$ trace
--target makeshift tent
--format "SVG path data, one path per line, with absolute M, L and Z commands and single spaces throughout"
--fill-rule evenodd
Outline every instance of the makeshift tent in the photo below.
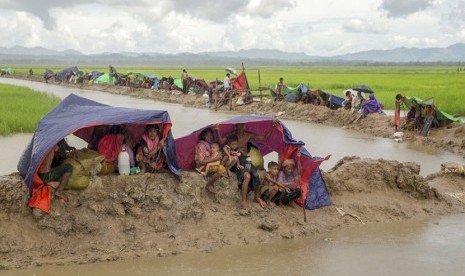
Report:
M 182 92 L 183 88 L 183 84 L 182 79 L 178 78 L 174 78 L 176 79 L 173 79 L 173 84 L 179 89 L 177 90 L 181 90 Z
M 301 155 L 302 174 L 301 177 L 301 187 L 304 194 L 305 203 L 305 208 L 310 209 L 315 209 L 332 204 L 331 203 L 325 183 L 318 167 L 325 159 L 314 157 L 304 148 L 304 143 L 301 141 L 294 140 L 289 130 L 278 120 L 279 125 L 275 127 L 271 135 L 267 141 L 259 142 L 253 142 L 264 156 L 273 151 L 281 154 L 281 164 L 285 159 L 292 158 L 297 162 L 296 154 L 300 149 Z M 269 130 L 273 123 L 274 117 L 258 116 L 240 116 L 217 124 L 222 135 L 226 135 L 234 130 L 236 124 L 241 123 L 246 124 L 246 130 L 257 135 L 264 135 Z M 198 141 L 199 134 L 205 127 L 197 130 L 186 136 L 176 139 L 177 157 L 181 169 L 189 170 L 193 170 L 195 165 L 195 147 Z
M 105 73 L 102 72 L 94 71 L 91 72 L 92 76 L 92 80 L 94 80 L 94 81 Z
M 431 98 L 424 101 L 421 99 L 417 97 L 405 97 L 405 98 L 404 102 L 407 108 L 409 109 L 416 104 L 418 104 L 423 107 L 426 105 L 430 105 L 436 106 L 436 118 L 440 121 L 449 121 L 461 123 L 465 122 L 460 118 L 454 116 L 438 109 L 436 105 L 435 105 L 434 98 Z
M 344 98 L 338 96 L 325 91 L 320 89 L 313 89 L 315 90 L 310 90 L 309 93 L 310 94 L 320 99 L 322 105 L 326 106 L 332 109 L 337 109 L 341 107 L 344 100 Z
M 152 81 L 153 82 L 153 86 L 151 88 L 155 90 L 159 89 L 158 88 L 159 80 L 157 76 L 156 75 L 146 74 L 145 77 L 146 78 Z
M 47 68 L 44 74 L 44 78 L 46 81 L 52 77 L 54 76 L 52 75 L 54 75 L 52 70 L 48 69 Z
M 284 96 L 288 95 L 288 94 L 301 92 L 302 93 L 307 93 L 309 89 L 310 88 L 306 85 L 302 83 L 301 84 L 295 87 L 292 87 L 284 85 L 281 92 L 281 95 Z M 270 92 L 273 97 L 276 97 L 277 93 L 277 84 L 271 87 L 270 88 Z
M 78 67 L 74 66 L 60 71 L 55 74 L 55 80 L 58 81 L 66 81 L 72 73 L 75 74 L 79 71 Z
M 7 68 L 5 69 L 1 69 L 1 74 L 3 75 L 7 74 L 5 75 L 13 75 L 15 71 L 11 68 Z
M 244 70 L 242 72 L 237 75 L 237 77 L 233 78 L 231 78 L 231 85 L 233 89 L 237 90 L 237 92 L 238 96 L 242 96 L 245 93 L 250 92 L 250 88 L 248 82 L 247 77 Z
M 196 94 L 202 94 L 208 89 L 208 85 L 204 79 L 194 77 L 190 77 L 190 86 L 192 87 L 192 91 Z
M 50 206 L 50 188 L 41 181 L 37 174 L 38 169 L 42 161 L 51 148 L 61 140 L 68 135 L 73 134 L 89 143 L 96 126 L 126 124 L 130 135 L 133 141 L 139 141 L 147 124 L 162 124 L 163 135 L 166 139 L 163 150 L 166 157 L 166 162 L 169 169 L 176 175 L 180 175 L 180 170 L 176 158 L 176 152 L 174 140 L 171 131 L 171 122 L 167 111 L 143 110 L 108 106 L 100 103 L 96 102 L 71 94 L 63 100 L 52 110 L 41 119 L 31 141 L 23 153 L 19 161 L 17 168 L 20 174 L 24 179 L 26 185 L 29 189 L 28 201 L 29 207 L 34 207 L 39 208 L 46 212 L 49 212 Z
M 117 79 L 109 75 L 108 73 L 105 73 L 103 74 L 94 80 L 94 83 L 100 84 L 103 83 L 107 83 L 114 84 L 116 80 Z

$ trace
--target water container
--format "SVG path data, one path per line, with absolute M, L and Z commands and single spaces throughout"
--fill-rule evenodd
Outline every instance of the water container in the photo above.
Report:
M 124 146 L 118 156 L 118 170 L 120 175 L 129 175 L 130 173 L 130 160 L 129 153 L 125 150 Z

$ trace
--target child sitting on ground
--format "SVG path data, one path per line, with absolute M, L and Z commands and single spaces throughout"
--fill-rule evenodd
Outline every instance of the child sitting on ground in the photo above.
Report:
M 201 174 L 205 176 L 207 175 L 207 174 L 213 166 L 215 166 L 220 165 L 221 155 L 219 144 L 215 143 L 213 143 L 210 145 L 211 149 L 211 154 L 210 158 L 213 159 L 217 159 L 215 158 L 220 157 L 218 160 L 218 161 L 211 162 L 201 166 L 197 167 L 196 170 L 197 171 Z
M 282 183 L 278 182 L 279 164 L 273 161 L 272 161 L 268 163 L 268 171 L 260 186 L 260 190 L 259 190 L 261 198 L 266 201 L 266 205 L 270 208 L 277 206 L 272 201 L 276 195 L 280 190 L 290 192 L 289 188 L 285 187 Z
M 302 193 L 301 189 L 294 187 L 298 180 L 298 173 L 295 169 L 295 161 L 292 159 L 286 159 L 282 164 L 282 171 L 279 172 L 278 177 L 278 182 L 289 189 L 287 190 L 280 189 L 281 194 L 279 199 L 282 204 L 286 205 L 290 205 L 296 199 L 300 197 Z M 300 158 L 300 153 L 297 153 L 298 158 Z
M 224 156 L 222 160 L 221 164 L 226 167 L 227 175 L 231 177 L 231 171 L 230 171 L 233 166 L 237 166 L 238 170 L 242 168 L 239 161 L 241 156 L 241 152 L 239 151 L 238 144 L 238 136 L 234 134 L 230 134 L 227 139 L 227 143 L 223 148 Z

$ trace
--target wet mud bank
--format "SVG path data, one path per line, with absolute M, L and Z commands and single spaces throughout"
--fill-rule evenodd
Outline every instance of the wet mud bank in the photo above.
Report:
M 27 190 L 20 176 L 16 173 L 0 177 L 0 251 L 1 267 L 8 269 L 15 269 L 35 266 L 122 260 L 148 256 L 164 257 L 191 252 L 212 252 L 225 246 L 269 243 L 284 239 L 295 239 L 358 225 L 406 220 L 416 218 L 461 213 L 465 212 L 465 178 L 460 171 L 439 172 L 425 178 L 419 175 L 419 165 L 414 163 L 346 157 L 341 160 L 330 170 L 323 174 L 333 205 L 305 212 L 308 219 L 305 223 L 301 207 L 276 207 L 272 209 L 261 209 L 249 193 L 250 212 L 241 212 L 239 208 L 240 198 L 235 178 L 221 178 L 217 184 L 218 194 L 214 195 L 205 190 L 206 180 L 195 172 L 184 172 L 180 179 L 166 173 L 131 176 L 110 175 L 93 177 L 89 186 L 83 191 L 66 191 L 70 201 L 65 203 L 53 198 L 50 215 L 29 208 L 25 205 Z

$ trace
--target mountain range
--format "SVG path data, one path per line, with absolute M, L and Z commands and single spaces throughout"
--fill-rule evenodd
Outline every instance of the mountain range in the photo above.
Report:
M 116 53 L 84 54 L 75 50 L 58 51 L 41 47 L 28 48 L 19 46 L 8 48 L 0 47 L 0 65 L 21 64 L 64 65 L 68 64 L 87 65 L 105 65 L 112 64 L 117 65 L 152 66 L 156 65 L 199 66 L 212 66 L 237 65 L 242 62 L 251 65 L 300 65 L 323 64 L 361 64 L 380 63 L 384 64 L 399 63 L 456 63 L 465 61 L 465 43 L 457 43 L 444 48 L 407 48 L 403 47 L 389 50 L 372 50 L 333 56 L 310 56 L 302 52 L 288 52 L 270 49 L 251 49 L 235 51 L 227 51 L 169 54 L 124 52 Z

